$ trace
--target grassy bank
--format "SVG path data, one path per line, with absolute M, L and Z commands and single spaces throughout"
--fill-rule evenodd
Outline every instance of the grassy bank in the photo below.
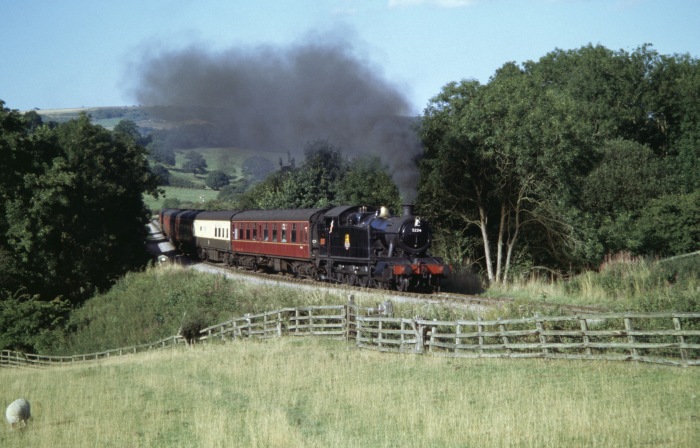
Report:
M 645 260 L 612 263 L 602 268 L 599 272 L 589 271 L 571 278 L 552 280 L 535 277 L 519 278 L 505 285 L 495 284 L 489 287 L 484 295 L 496 297 L 503 296 L 516 298 L 533 303 L 546 301 L 552 303 L 595 306 L 616 311 L 677 311 L 681 312 L 700 311 L 700 254 L 660 262 Z
M 647 446 L 692 447 L 700 436 L 698 392 L 700 373 L 697 369 L 682 369 L 620 363 L 528 360 L 468 360 L 396 355 L 357 350 L 345 343 L 316 338 L 285 339 L 256 342 L 251 341 L 166 350 L 90 364 L 41 370 L 0 370 L 0 395 L 7 400 L 24 394 L 32 403 L 33 417 L 25 431 L 0 431 L 0 446 L 40 446 L 65 447 L 235 447 L 367 447 L 412 446 L 459 447 L 505 446 L 520 447 L 616 447 Z
M 128 274 L 108 292 L 92 298 L 81 308 L 73 312 L 67 329 L 51 338 L 53 345 L 42 349 L 43 353 L 73 355 L 153 342 L 176 334 L 182 324 L 194 319 L 208 326 L 249 313 L 257 313 L 287 307 L 315 305 L 338 305 L 346 302 L 348 293 L 333 293 L 322 290 L 301 290 L 280 286 L 262 285 L 199 272 L 176 265 L 151 267 L 144 272 Z M 677 276 L 676 285 L 668 286 L 660 273 L 645 265 L 617 267 L 615 271 L 583 275 L 566 283 L 556 282 L 550 283 L 534 281 L 498 288 L 492 287 L 485 295 L 516 297 L 516 301 L 498 308 L 479 312 L 478 316 L 488 319 L 529 317 L 536 313 L 543 315 L 561 315 L 568 311 L 546 305 L 551 303 L 599 306 L 611 310 L 700 312 L 699 287 L 693 262 Z M 477 311 L 440 304 L 395 303 L 395 315 L 402 317 L 420 316 L 438 320 L 476 319 Z M 357 296 L 361 306 L 376 306 L 387 298 L 378 290 L 376 294 Z M 620 298 L 625 284 L 638 293 Z
M 347 302 L 347 293 L 321 290 L 301 290 L 277 285 L 264 285 L 218 275 L 200 272 L 177 265 L 163 265 L 150 268 L 144 272 L 127 274 L 108 292 L 94 297 L 72 313 L 67 330 L 54 336 L 52 347 L 47 347 L 41 352 L 57 354 L 69 354 L 86 353 L 152 342 L 176 334 L 181 325 L 192 320 L 198 320 L 208 326 L 250 313 L 254 314 L 286 307 L 317 305 L 338 305 Z M 448 318 L 454 316 L 456 311 L 444 306 L 396 305 L 397 314 L 411 316 L 417 314 Z M 376 295 L 357 297 L 356 303 L 361 306 L 374 306 L 386 300 L 379 290 Z

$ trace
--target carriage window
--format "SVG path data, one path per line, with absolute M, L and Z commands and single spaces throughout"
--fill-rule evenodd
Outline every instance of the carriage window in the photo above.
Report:
M 291 241 L 292 243 L 296 243 L 297 239 L 297 235 L 296 224 L 294 223 L 292 224 L 291 235 Z
M 287 234 L 286 223 L 284 223 L 282 224 L 281 237 L 281 241 L 283 242 L 287 242 Z
M 269 240 L 268 225 L 266 222 L 264 225 L 264 241 L 268 241 Z
M 255 223 L 252 224 L 253 230 L 253 240 L 257 240 L 257 224 Z
M 273 224 L 272 237 L 272 241 L 278 241 L 277 236 L 277 223 Z
M 233 231 L 234 233 L 234 240 L 238 240 L 238 225 L 236 224 L 235 223 Z

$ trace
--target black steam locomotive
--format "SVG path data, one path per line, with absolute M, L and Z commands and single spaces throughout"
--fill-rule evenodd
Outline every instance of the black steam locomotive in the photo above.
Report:
M 450 267 L 428 253 L 432 238 L 431 230 L 426 222 L 413 214 L 413 207 L 405 204 L 402 216 L 392 216 L 385 207 L 347 206 L 319 209 L 209 211 L 185 209 L 167 209 L 160 213 L 160 224 L 167 238 L 183 252 L 201 259 L 221 262 L 227 265 L 257 270 L 261 269 L 292 274 L 298 276 L 359 286 L 408 291 L 430 292 L 439 290 L 441 280 L 450 275 Z

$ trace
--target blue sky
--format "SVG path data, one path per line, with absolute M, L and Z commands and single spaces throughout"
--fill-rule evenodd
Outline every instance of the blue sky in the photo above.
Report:
M 253 51 L 260 46 L 286 47 L 315 32 L 338 34 L 353 45 L 353 52 L 381 76 L 398 87 L 408 99 L 414 112 L 419 114 L 431 98 L 448 82 L 474 78 L 484 83 L 504 62 L 536 60 L 555 48 L 574 49 L 590 43 L 630 51 L 647 42 L 662 54 L 686 53 L 700 58 L 700 3 L 696 0 L 255 0 L 111 0 L 0 0 L 0 99 L 14 110 L 136 105 L 132 75 L 143 55 L 197 45 L 217 52 L 235 48 Z

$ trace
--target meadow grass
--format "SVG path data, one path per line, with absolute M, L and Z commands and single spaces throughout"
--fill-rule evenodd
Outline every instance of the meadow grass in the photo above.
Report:
M 642 446 L 695 447 L 700 435 L 699 370 L 621 363 L 530 360 L 474 360 L 382 353 L 358 349 L 345 342 L 310 337 L 295 339 L 290 337 L 263 341 L 248 341 L 174 348 L 80 365 L 34 370 L 0 369 L 0 394 L 5 404 L 22 395 L 31 401 L 33 416 L 25 430 L 0 430 L 0 446 L 103 447 L 415 447 L 635 447 Z
M 265 151 L 228 147 L 202 147 L 193 150 L 200 153 L 207 162 L 207 171 L 220 170 L 230 175 L 241 175 L 241 168 L 246 159 L 255 156 L 259 156 L 269 159 L 276 167 L 280 158 L 286 161 L 287 157 L 287 152 Z M 186 160 L 185 155 L 192 150 L 178 150 L 176 153 L 176 166 L 182 167 Z
M 531 303 L 546 302 L 557 304 L 594 306 L 616 311 L 643 311 L 647 312 L 662 311 L 692 312 L 700 310 L 700 254 L 663 262 L 642 260 L 609 264 L 598 271 L 586 271 L 571 278 L 554 280 L 532 277 L 515 279 L 505 284 L 492 284 L 484 294 L 493 297 L 505 296 L 528 301 Z
M 219 192 L 214 190 L 202 188 L 184 188 L 165 186 L 163 187 L 158 187 L 163 190 L 165 195 L 156 199 L 149 195 L 144 195 L 144 203 L 149 210 L 161 210 L 163 207 L 163 202 L 168 198 L 175 198 L 184 203 L 202 204 L 204 202 L 215 200 L 217 197 Z

